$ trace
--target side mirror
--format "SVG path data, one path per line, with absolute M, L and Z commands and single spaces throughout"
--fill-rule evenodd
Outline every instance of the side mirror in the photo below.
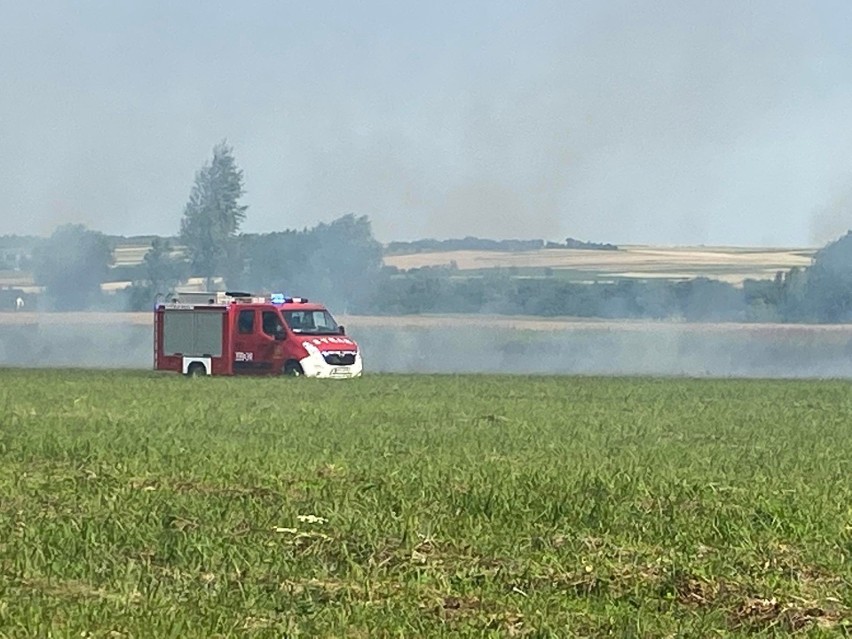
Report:
M 340 335 L 346 335 L 345 328 L 345 326 L 341 325 L 338 326 Z
M 276 332 L 274 336 L 275 341 L 284 341 L 286 338 L 286 332 L 282 329 L 277 331 Z

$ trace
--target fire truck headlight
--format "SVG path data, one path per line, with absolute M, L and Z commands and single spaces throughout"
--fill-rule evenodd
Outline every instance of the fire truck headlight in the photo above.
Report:
M 305 349 L 309 356 L 319 355 L 320 353 L 319 349 L 313 344 L 309 342 L 305 342 L 303 345 Z

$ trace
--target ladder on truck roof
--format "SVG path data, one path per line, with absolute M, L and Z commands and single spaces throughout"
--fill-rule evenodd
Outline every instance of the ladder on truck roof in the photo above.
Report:
M 260 296 L 255 296 L 250 293 L 229 291 L 206 292 L 202 291 L 175 291 L 167 296 L 167 303 L 184 304 L 213 305 L 226 305 L 235 302 L 247 302 L 262 303 L 268 300 L 264 297 Z
M 258 295 L 250 293 L 235 291 L 202 292 L 196 291 L 175 291 L 166 296 L 165 304 L 182 305 L 211 305 L 224 306 L 234 303 L 253 303 L 257 304 L 270 303 L 278 305 L 288 303 L 307 303 L 309 299 L 302 297 L 292 297 L 279 293 L 268 295 Z

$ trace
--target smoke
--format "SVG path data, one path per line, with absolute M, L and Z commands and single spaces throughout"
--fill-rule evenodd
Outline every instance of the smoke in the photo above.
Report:
M 659 322 L 579 322 L 573 327 L 543 323 L 536 329 L 484 324 L 475 327 L 447 320 L 436 326 L 394 326 L 393 319 L 345 317 L 349 334 L 361 345 L 367 373 L 460 373 L 638 375 L 784 378 L 852 378 L 852 327 L 831 327 L 758 325 L 689 325 Z M 32 367 L 88 367 L 144 369 L 152 368 L 152 327 L 134 315 L 136 323 L 99 322 L 33 323 L 25 325 L 0 324 L 0 365 Z
M 0 5 L 0 137 L 5 147 L 0 159 L 0 233 L 48 233 L 59 223 L 78 222 L 110 234 L 175 234 L 193 176 L 215 142 L 227 136 L 246 175 L 249 233 L 299 228 L 352 211 L 371 216 L 380 240 L 478 235 L 559 239 L 569 236 L 624 243 L 801 245 L 808 240 L 808 216 L 845 174 L 852 156 L 852 133 L 846 123 L 852 101 L 848 4 L 826 1 L 810 3 L 605 0 L 589 4 L 551 1 L 392 3 L 376 0 L 356 4 L 275 2 L 207 3 L 157 0 L 141 3 L 44 1 L 36 4 L 7 2 Z
M 369 216 L 381 241 L 465 235 L 557 239 L 569 236 L 618 243 L 799 245 L 837 235 L 849 226 L 848 166 L 852 160 L 852 130 L 846 125 L 852 105 L 852 42 L 847 33 L 852 6 L 828 1 L 810 3 L 605 0 L 596 3 L 506 2 L 358 3 L 177 3 L 160 0 L 138 3 L 44 1 L 0 4 L 0 140 L 0 233 L 49 234 L 59 223 L 78 222 L 110 234 L 175 234 L 194 175 L 215 142 L 227 137 L 246 176 L 247 233 L 305 227 L 351 212 Z M 798 375 L 847 374 L 847 342 L 835 333 L 804 333 L 795 340 L 774 340 L 774 333 L 706 332 L 663 324 L 648 332 L 598 328 L 521 333 L 504 329 L 358 327 L 373 371 Z M 148 326 L 54 324 L 37 319 L 29 327 L 0 326 L 0 361 L 9 365 L 147 367 L 151 358 Z M 314 287 L 331 303 L 340 289 L 327 277 L 295 284 Z M 359 290 L 372 276 L 346 267 L 348 290 Z M 616 297 L 609 312 L 621 312 L 625 299 Z M 326 240 L 325 253 L 339 253 L 339 244 Z M 303 260 L 323 261 L 320 249 Z
M 765 378 L 801 378 L 852 377 L 852 327 L 823 328 L 798 326 L 760 325 L 689 325 L 661 322 L 577 322 L 575 327 L 529 329 L 461 326 L 453 329 L 448 321 L 440 327 L 370 327 L 351 332 L 364 351 L 366 369 L 385 372 L 426 373 L 484 373 L 586 375 L 639 375 Z
M 821 245 L 836 239 L 852 229 L 852 187 L 848 187 L 834 196 L 829 202 L 815 210 L 811 218 L 811 240 L 813 244 Z
M 15 326 L 11 318 L 4 318 L 0 325 L 0 366 L 128 369 L 151 368 L 153 364 L 153 335 L 151 327 L 134 324 L 88 322 L 80 324 L 56 321 L 42 322 L 37 319 Z

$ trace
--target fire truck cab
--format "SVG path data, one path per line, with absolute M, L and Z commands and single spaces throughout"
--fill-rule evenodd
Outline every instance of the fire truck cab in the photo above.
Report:
M 301 298 L 281 295 L 259 296 L 241 292 L 172 294 L 167 302 L 156 304 L 154 321 L 155 370 L 175 371 L 188 375 L 282 375 L 328 378 L 349 378 L 361 376 L 363 367 L 359 348 L 323 305 Z

